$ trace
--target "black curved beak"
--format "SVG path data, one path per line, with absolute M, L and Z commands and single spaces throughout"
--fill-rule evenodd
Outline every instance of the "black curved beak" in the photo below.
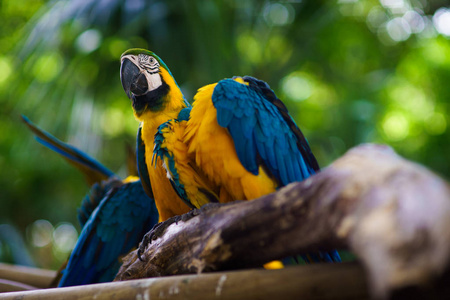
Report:
M 129 99 L 133 100 L 133 95 L 137 96 L 142 95 L 147 92 L 148 88 L 148 84 L 144 74 L 140 73 L 139 69 L 133 62 L 126 58 L 122 62 L 121 66 L 120 75 L 122 85 L 124 90 L 129 98 Z

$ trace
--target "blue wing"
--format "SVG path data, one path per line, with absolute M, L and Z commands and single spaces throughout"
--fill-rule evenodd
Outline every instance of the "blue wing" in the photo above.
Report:
M 99 203 L 106 195 L 110 190 L 119 186 L 122 185 L 122 181 L 114 176 L 106 180 L 99 182 L 94 183 L 91 187 L 87 195 L 83 199 L 80 206 L 77 210 L 77 217 L 81 228 L 83 228 L 86 223 L 90 217 L 92 213 L 99 204 Z
M 307 142 L 298 127 L 289 115 L 284 105 L 275 95 L 266 83 L 250 77 L 242 78 L 247 84 L 240 83 L 232 79 L 225 79 L 219 82 L 215 88 L 211 99 L 217 111 L 217 119 L 220 126 L 227 128 L 234 142 L 237 154 L 244 167 L 250 172 L 257 175 L 259 166 L 262 163 L 278 181 L 281 187 L 292 182 L 304 180 L 319 169 L 317 162 L 311 151 Z
M 22 120 L 32 132 L 36 135 L 35 139 L 42 144 L 61 155 L 71 164 L 83 172 L 89 185 L 102 181 L 107 179 L 115 174 L 100 163 L 83 152 L 76 148 L 59 140 L 47 132 L 34 125 L 27 117 L 22 115 Z
M 119 257 L 126 254 L 136 246 L 147 232 L 158 222 L 159 216 L 154 201 L 147 196 L 139 181 L 124 184 L 109 191 L 94 211 L 82 230 L 79 238 L 70 258 L 59 285 L 60 287 L 112 281 L 120 266 Z
M 59 154 L 67 161 L 81 171 L 85 176 L 88 183 L 91 187 L 89 193 L 85 196 L 79 209 L 78 210 L 78 219 L 81 227 L 83 227 L 95 208 L 98 206 L 99 202 L 106 194 L 110 189 L 117 185 L 117 182 L 121 182 L 115 174 L 104 166 L 99 162 L 85 153 L 70 145 L 61 141 L 49 133 L 33 124 L 27 117 L 22 115 L 22 119 L 27 127 L 36 135 L 35 139 L 43 145 Z
M 320 170 L 317 161 L 313 155 L 306 139 L 289 114 L 286 107 L 265 82 L 247 76 L 240 79 L 225 79 L 219 82 L 214 89 L 212 97 L 213 104 L 217 111 L 217 118 L 219 125 L 227 129 L 233 140 L 238 157 L 243 166 L 250 172 L 257 175 L 261 164 L 271 173 L 278 182 L 280 187 L 296 181 L 302 181 Z M 330 262 L 340 262 L 338 251 L 334 250 L 329 252 L 321 252 L 300 256 L 307 262 L 325 261 Z

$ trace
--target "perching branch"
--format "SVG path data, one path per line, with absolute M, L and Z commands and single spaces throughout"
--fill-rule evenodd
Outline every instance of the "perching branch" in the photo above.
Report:
M 0 293 L 8 292 L 23 291 L 33 290 L 37 289 L 36 287 L 24 284 L 20 282 L 13 281 L 2 279 L 0 277 Z
M 450 189 L 447 183 L 423 167 L 401 158 L 388 147 L 375 145 L 362 145 L 351 150 L 320 173 L 303 182 L 292 184 L 273 194 L 251 201 L 205 207 L 186 215 L 159 232 L 143 254 L 144 262 L 137 259 L 136 251 L 127 256 L 116 280 L 258 267 L 269 261 L 300 253 L 338 248 L 349 248 L 361 261 L 366 270 L 372 292 L 377 296 L 387 296 L 390 291 L 411 285 L 422 285 L 441 275 L 448 265 L 450 256 Z
M 4 264 L 6 263 L 0 263 L 0 279 L 7 280 L 1 284 L 4 284 L 5 286 L 4 290 L 11 290 L 6 287 L 6 283 L 7 284 L 12 287 L 14 282 L 24 284 L 23 289 L 40 288 L 48 288 L 56 275 L 55 271 L 41 269 L 23 266 Z M 17 289 L 22 289 L 19 285 Z
M 288 300 L 307 299 L 311 300 L 362 299 L 368 299 L 367 287 L 362 269 L 358 264 L 347 264 L 299 266 L 278 270 L 250 270 L 194 275 L 187 275 L 98 284 L 30 291 L 0 294 L 0 299 L 5 300 L 13 299 L 30 300 L 57 300 L 62 299 L 66 300 L 91 299 L 103 300 L 116 299 L 165 299 L 180 300 L 184 299 L 207 300 L 211 299 L 232 300 L 268 300 L 279 299 Z

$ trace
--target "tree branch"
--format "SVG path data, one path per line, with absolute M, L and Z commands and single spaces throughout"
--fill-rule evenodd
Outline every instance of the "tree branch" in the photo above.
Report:
M 167 277 L 88 285 L 72 287 L 0 294 L 1 300 L 18 299 L 24 300 L 59 299 L 69 300 L 88 299 L 168 299 L 179 300 L 184 299 L 207 300 L 211 299 L 232 300 L 250 300 L 254 299 L 263 300 L 281 299 L 286 300 L 308 299 L 312 300 L 343 299 L 369 299 L 365 280 L 361 267 L 356 264 L 347 264 L 331 265 L 324 265 L 299 266 L 278 270 L 251 270 L 193 275 L 171 276 Z
M 171 220 L 161 228 L 143 255 L 144 261 L 137 260 L 136 251 L 127 256 L 116 280 L 258 267 L 269 261 L 300 253 L 339 248 L 350 248 L 361 261 L 367 272 L 372 292 L 377 296 L 386 296 L 390 291 L 410 285 L 424 284 L 443 273 L 450 259 L 450 189 L 447 183 L 423 167 L 401 158 L 387 146 L 363 145 L 351 150 L 326 169 L 303 182 L 291 184 L 277 192 L 252 201 L 210 206 L 192 212 L 180 218 Z
M 13 282 L 21 283 L 27 285 L 38 288 L 48 288 L 55 277 L 57 273 L 54 271 L 23 266 L 13 265 L 2 263 L 0 263 L 0 279 L 4 279 Z

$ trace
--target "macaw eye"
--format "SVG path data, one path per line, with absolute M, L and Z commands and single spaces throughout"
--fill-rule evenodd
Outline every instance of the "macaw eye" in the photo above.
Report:
M 138 57 L 139 63 L 141 66 L 142 67 L 146 69 L 151 68 L 149 69 L 154 69 L 160 66 L 159 65 L 158 61 L 153 57 L 148 55 L 143 54 L 139 54 Z

